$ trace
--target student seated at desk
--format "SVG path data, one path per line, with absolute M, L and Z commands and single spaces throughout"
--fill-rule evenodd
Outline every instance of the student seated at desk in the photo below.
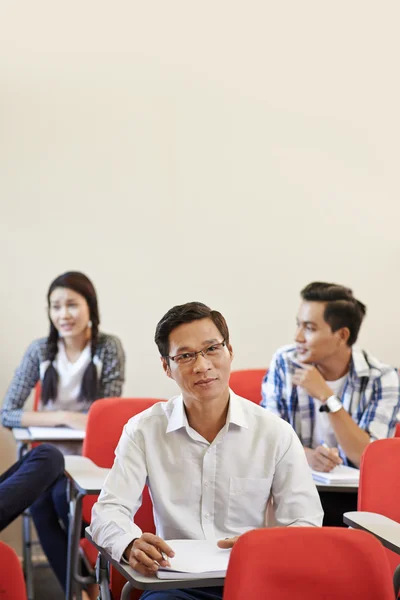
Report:
M 340 285 L 320 282 L 315 282 L 306 286 L 301 293 L 302 299 L 298 313 L 295 345 L 282 348 L 276 352 L 262 386 L 262 406 L 281 417 L 292 425 L 303 444 L 309 465 L 316 470 L 328 472 L 343 462 L 359 468 L 362 452 L 371 441 L 392 436 L 395 428 L 396 416 L 400 408 L 399 376 L 394 368 L 382 363 L 365 351 L 354 346 L 366 311 L 365 305 L 355 299 L 351 290 Z M 342 512 L 356 510 L 356 495 L 327 493 L 322 501 L 325 513 L 325 524 L 342 525 Z
M 47 295 L 50 330 L 48 337 L 36 340 L 28 348 L 7 392 L 2 413 L 2 422 L 5 427 L 51 426 L 66 425 L 78 429 L 85 429 L 88 409 L 96 399 L 121 395 L 124 378 L 124 353 L 118 337 L 99 332 L 99 313 L 96 293 L 92 282 L 81 272 L 67 272 L 56 278 L 51 284 Z M 66 495 L 67 479 L 62 474 L 53 486 L 40 496 L 31 507 L 31 512 L 43 549 L 61 584 L 65 588 L 66 578 L 68 519 L 68 505 Z M 41 384 L 41 398 L 38 411 L 24 411 L 23 407 L 31 391 L 39 380 Z M 60 448 L 69 453 L 79 453 L 81 442 L 69 442 L 67 449 L 63 443 Z
M 154 560 L 165 566 L 160 550 L 171 556 L 166 539 L 208 539 L 225 548 L 231 547 L 243 532 L 265 526 L 268 501 L 272 499 L 275 522 L 282 526 L 320 526 L 322 522 L 321 506 L 302 447 L 294 431 L 288 424 L 249 401 L 235 395 L 228 387 L 233 352 L 225 319 L 221 314 L 198 302 L 172 307 L 158 324 L 155 337 L 165 373 L 178 384 L 181 394 L 165 403 L 159 403 L 132 418 L 125 427 L 116 451 L 116 459 L 93 511 L 90 530 L 95 543 L 107 549 L 116 560 L 125 560 L 142 575 L 153 575 L 158 568 Z M 147 481 L 154 507 L 157 536 L 141 530 L 132 520 L 140 504 L 142 491 Z M 222 598 L 223 587 L 143 593 L 142 599 L 201 598 L 207 600 Z

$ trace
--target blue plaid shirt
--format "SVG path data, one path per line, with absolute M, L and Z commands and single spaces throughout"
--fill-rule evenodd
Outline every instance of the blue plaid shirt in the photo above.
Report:
M 341 397 L 342 403 L 359 427 L 369 433 L 371 441 L 393 436 L 397 414 L 400 409 L 400 388 L 398 372 L 392 367 L 382 363 L 361 349 L 353 347 L 349 371 Z M 311 447 L 315 417 L 314 399 L 302 388 L 292 384 L 292 378 L 296 368 L 291 359 L 295 357 L 296 347 L 292 345 L 279 349 L 274 355 L 269 370 L 265 376 L 262 385 L 262 397 L 261 406 L 281 417 L 292 425 L 305 447 Z

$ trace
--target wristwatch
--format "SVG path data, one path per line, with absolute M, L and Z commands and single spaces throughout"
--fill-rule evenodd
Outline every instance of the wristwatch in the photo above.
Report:
M 327 412 L 334 413 L 339 411 L 343 406 L 340 400 L 337 396 L 333 395 L 332 394 L 326 401 L 319 409 L 320 412 Z

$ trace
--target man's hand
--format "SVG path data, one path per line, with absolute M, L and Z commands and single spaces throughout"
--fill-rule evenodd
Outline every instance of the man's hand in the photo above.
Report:
M 306 455 L 307 460 L 310 467 L 315 470 L 324 472 L 328 472 L 338 465 L 342 464 L 342 460 L 339 456 L 337 448 L 327 448 L 321 445 L 314 449 L 308 448 L 304 448 Z
M 312 397 L 324 403 L 329 397 L 333 395 L 333 391 L 329 387 L 321 374 L 315 366 L 303 363 L 301 363 L 301 368 L 295 370 L 292 381 L 294 385 L 302 387 Z
M 164 559 L 162 553 L 171 558 L 174 556 L 174 552 L 166 543 L 162 538 L 150 533 L 144 533 L 126 548 L 124 555 L 130 566 L 139 573 L 146 576 L 153 576 L 160 566 L 165 567 L 170 566 L 170 562 Z
M 236 537 L 219 540 L 217 544 L 219 548 L 226 549 L 232 548 L 233 546 L 239 538 L 241 536 L 236 536 Z

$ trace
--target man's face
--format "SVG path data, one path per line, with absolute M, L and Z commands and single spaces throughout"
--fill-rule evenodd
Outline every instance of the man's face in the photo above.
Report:
M 324 312 L 326 304 L 322 302 L 313 302 L 303 301 L 300 306 L 297 317 L 297 326 L 295 339 L 297 348 L 297 357 L 303 362 L 311 364 L 316 364 L 323 363 L 331 358 L 341 350 L 346 343 L 348 329 L 342 328 L 333 333 L 330 326 L 324 319 Z
M 162 359 L 164 369 L 169 377 L 175 380 L 180 388 L 185 400 L 196 400 L 202 402 L 207 402 L 219 397 L 228 389 L 232 357 L 232 347 L 226 345 L 218 347 L 223 341 L 223 336 L 210 318 L 206 318 L 177 326 L 169 335 L 169 356 L 183 355 L 185 361 L 188 353 L 209 349 L 208 355 L 203 356 L 199 353 L 193 362 L 185 363 L 170 360 L 168 365 L 166 360 Z

